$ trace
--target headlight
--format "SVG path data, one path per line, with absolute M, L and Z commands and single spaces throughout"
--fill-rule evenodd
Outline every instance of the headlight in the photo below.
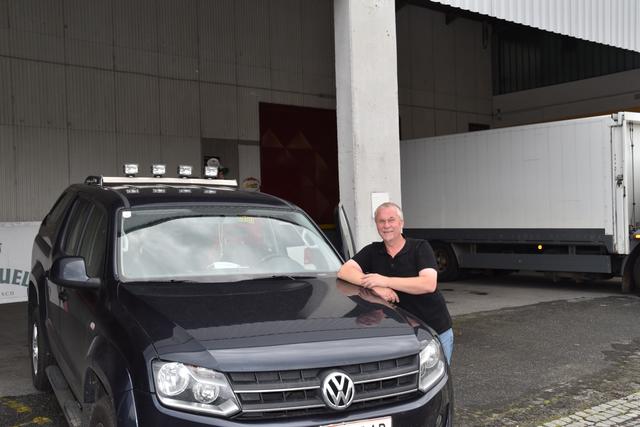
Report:
M 446 365 L 443 352 L 437 339 L 432 339 L 419 354 L 420 361 L 419 384 L 419 389 L 424 392 L 425 392 L 444 376 L 446 370 L 444 365 Z
M 229 416 L 238 412 L 240 408 L 235 396 L 226 378 L 222 373 L 209 369 L 187 365 L 176 362 L 153 361 L 153 375 L 158 398 L 163 405 L 170 407 L 185 410 L 225 416 Z

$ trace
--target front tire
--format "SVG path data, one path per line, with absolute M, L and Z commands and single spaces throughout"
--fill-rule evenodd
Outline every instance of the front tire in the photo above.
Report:
M 32 381 L 35 388 L 41 391 L 49 391 L 51 388 L 45 369 L 52 364 L 52 358 L 45 336 L 45 332 L 41 322 L 38 307 L 35 307 L 31 313 L 30 317 L 28 339 L 30 354 Z
M 116 427 L 116 417 L 114 408 L 110 397 L 105 394 L 97 401 L 92 411 L 89 426 L 92 427 Z

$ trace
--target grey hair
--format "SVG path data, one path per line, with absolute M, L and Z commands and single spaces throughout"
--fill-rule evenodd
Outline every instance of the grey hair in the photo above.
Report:
M 397 204 L 393 202 L 384 202 L 376 208 L 374 216 L 374 218 L 377 218 L 379 211 L 384 208 L 395 208 L 396 211 L 400 219 L 400 220 L 404 221 L 403 212 L 400 206 Z

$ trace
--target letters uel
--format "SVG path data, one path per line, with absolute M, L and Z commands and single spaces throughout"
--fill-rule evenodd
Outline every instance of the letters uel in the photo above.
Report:
M 28 286 L 30 273 L 19 269 L 5 268 L 0 268 L 0 284 L 6 284 L 22 286 Z

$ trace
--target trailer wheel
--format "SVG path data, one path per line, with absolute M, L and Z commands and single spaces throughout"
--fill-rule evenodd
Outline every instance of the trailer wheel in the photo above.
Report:
M 640 256 L 637 256 L 634 261 L 632 268 L 632 278 L 629 289 L 626 291 L 638 294 L 640 294 Z
M 433 249 L 436 260 L 439 281 L 443 281 L 443 282 L 456 280 L 459 276 L 459 271 L 458 262 L 454 252 L 448 243 L 434 242 L 431 245 Z

